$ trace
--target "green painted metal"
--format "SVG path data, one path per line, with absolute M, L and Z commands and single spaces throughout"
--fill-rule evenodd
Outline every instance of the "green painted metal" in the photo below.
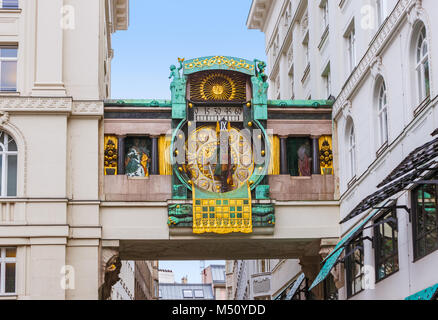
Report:
M 184 62 L 184 75 L 189 75 L 197 72 L 209 70 L 223 70 L 236 71 L 250 75 L 255 75 L 255 62 L 240 58 L 235 57 L 223 56 L 207 56 L 188 60 Z
M 269 100 L 267 103 L 270 108 L 276 107 L 281 108 L 331 108 L 335 102 L 331 100 Z
M 376 209 L 346 236 L 340 241 L 330 255 L 328 255 L 324 261 L 325 263 L 312 285 L 309 289 L 309 291 L 311 290 L 319 284 L 328 276 L 330 272 L 337 262 L 339 258 L 345 249 L 345 245 L 359 233 L 365 225 L 373 219 L 382 209 Z M 394 202 L 393 200 L 390 200 L 381 206 L 385 207 Z
M 259 200 L 265 200 L 270 199 L 270 186 L 268 185 L 260 185 L 256 187 L 256 199 Z
M 408 297 L 404 300 L 431 300 L 437 297 L 438 293 L 438 284 L 435 284 L 435 285 L 419 292 Z
M 123 99 L 121 100 L 107 100 L 104 102 L 106 107 L 107 106 L 113 106 L 134 107 L 165 107 L 169 108 L 172 107 L 172 103 L 170 100 L 152 99 Z
M 168 223 L 169 228 L 182 228 L 193 227 L 193 208 L 191 204 L 173 204 L 168 207 Z M 267 205 L 261 205 L 255 204 L 252 208 L 252 223 L 254 228 L 269 227 L 273 227 L 275 223 L 274 205 L 271 204 Z
M 264 138 L 265 144 L 265 158 L 266 160 L 263 165 L 256 165 L 256 168 L 253 173 L 253 174 L 249 180 L 254 182 L 251 186 L 251 190 L 254 190 L 261 182 L 266 175 L 267 175 L 270 162 L 270 152 L 271 148 L 270 146 L 270 142 L 266 129 L 261 124 L 258 120 L 254 120 L 254 124 L 261 130 Z M 257 169 L 261 166 L 262 170 Z
M 268 120 L 268 104 L 267 93 L 269 86 L 267 82 L 267 76 L 265 73 L 266 63 L 262 61 L 255 60 L 256 64 L 256 73 L 251 79 L 253 91 L 253 95 L 252 102 L 253 106 L 252 111 L 252 116 L 254 120 Z
M 183 61 L 179 58 L 179 65 L 178 69 L 174 64 L 170 66 L 171 73 L 169 77 L 172 81 L 170 85 L 172 105 L 172 119 L 186 119 L 186 88 L 187 80 L 185 76 L 180 74 L 180 72 L 183 68 Z

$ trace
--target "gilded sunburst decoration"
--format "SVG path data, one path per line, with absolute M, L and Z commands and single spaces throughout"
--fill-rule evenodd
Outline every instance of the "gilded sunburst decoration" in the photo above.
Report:
M 191 100 L 196 101 L 246 101 L 246 79 L 242 76 L 224 72 L 207 72 L 192 77 L 191 82 Z

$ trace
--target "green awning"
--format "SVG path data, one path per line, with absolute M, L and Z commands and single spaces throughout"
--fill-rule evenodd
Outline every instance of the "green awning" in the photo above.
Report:
M 431 300 L 435 298 L 437 298 L 438 292 L 438 284 L 435 285 L 419 292 L 406 298 L 405 300 Z
M 345 247 L 349 242 L 351 240 L 359 233 L 360 233 L 367 223 L 377 215 L 382 209 L 376 209 L 363 221 L 356 227 L 346 236 L 342 238 L 335 248 L 326 258 L 323 262 L 325 263 L 309 290 L 310 291 L 324 280 L 330 273 L 330 272 L 336 264 L 339 258 L 345 249 Z M 381 207 L 389 207 L 395 203 L 395 200 L 390 200 L 385 202 L 385 204 Z

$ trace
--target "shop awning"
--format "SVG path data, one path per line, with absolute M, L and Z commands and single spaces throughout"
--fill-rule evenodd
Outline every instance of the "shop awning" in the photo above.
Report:
M 435 285 L 419 292 L 406 298 L 405 300 L 430 300 L 437 299 L 438 297 L 438 284 Z
M 305 279 L 306 278 L 304 273 L 302 273 L 294 283 L 291 289 L 287 295 L 285 299 L 286 300 L 292 300 L 292 299 L 295 295 L 299 289 L 301 285 Z
M 347 235 L 343 238 L 340 241 L 332 252 L 328 255 L 324 261 L 323 260 L 324 265 L 317 276 L 309 290 L 311 290 L 323 281 L 329 275 L 331 270 L 334 268 L 343 252 L 351 240 L 355 238 L 355 236 L 361 232 L 367 223 L 371 221 L 383 208 L 389 208 L 395 204 L 395 200 L 390 200 L 385 202 L 381 208 L 375 210 L 370 214 L 357 226 Z
M 426 174 L 436 168 L 437 163 L 435 160 L 438 156 L 438 138 L 425 144 L 411 152 L 377 187 L 382 189 L 380 189 L 364 199 L 340 222 L 344 223 L 357 216 L 369 209 L 374 207 L 378 204 L 404 190 L 408 187 L 414 184 Z
M 297 279 L 297 280 L 293 282 L 289 285 L 276 296 L 273 300 L 292 300 L 292 299 L 298 291 L 301 285 L 306 278 L 304 273 L 302 273 Z M 285 299 L 281 299 L 284 295 L 287 290 L 289 290 L 289 293 L 283 298 Z

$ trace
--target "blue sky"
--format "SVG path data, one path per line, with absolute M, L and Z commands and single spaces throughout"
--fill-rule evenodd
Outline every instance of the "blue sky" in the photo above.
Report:
M 162 0 L 158 1 L 130 0 L 130 25 L 128 31 L 118 31 L 113 36 L 113 46 L 115 54 L 112 64 L 112 99 L 124 98 L 139 99 L 144 98 L 165 99 L 170 97 L 169 84 L 169 66 L 177 63 L 177 57 L 183 57 L 187 59 L 205 56 L 216 55 L 222 55 L 246 58 L 250 60 L 257 59 L 266 60 L 264 49 L 264 34 L 258 30 L 247 30 L 246 22 L 252 0 Z
M 119 31 L 113 35 L 113 40 L 112 44 L 115 54 L 112 64 L 112 99 L 140 99 L 144 98 L 165 99 L 170 98 L 169 66 L 177 63 L 177 57 L 183 57 L 187 59 L 205 56 L 218 55 L 241 57 L 249 60 L 258 59 L 267 61 L 264 49 L 264 34 L 258 30 L 247 30 L 246 22 L 252 0 L 162 0 L 158 1 L 130 0 L 130 25 L 128 31 Z M 187 275 L 189 282 L 200 282 L 200 261 L 162 261 L 159 267 L 165 269 L 173 269 L 175 273 L 175 280 L 179 282 L 183 276 Z M 216 262 L 206 261 L 206 266 Z

